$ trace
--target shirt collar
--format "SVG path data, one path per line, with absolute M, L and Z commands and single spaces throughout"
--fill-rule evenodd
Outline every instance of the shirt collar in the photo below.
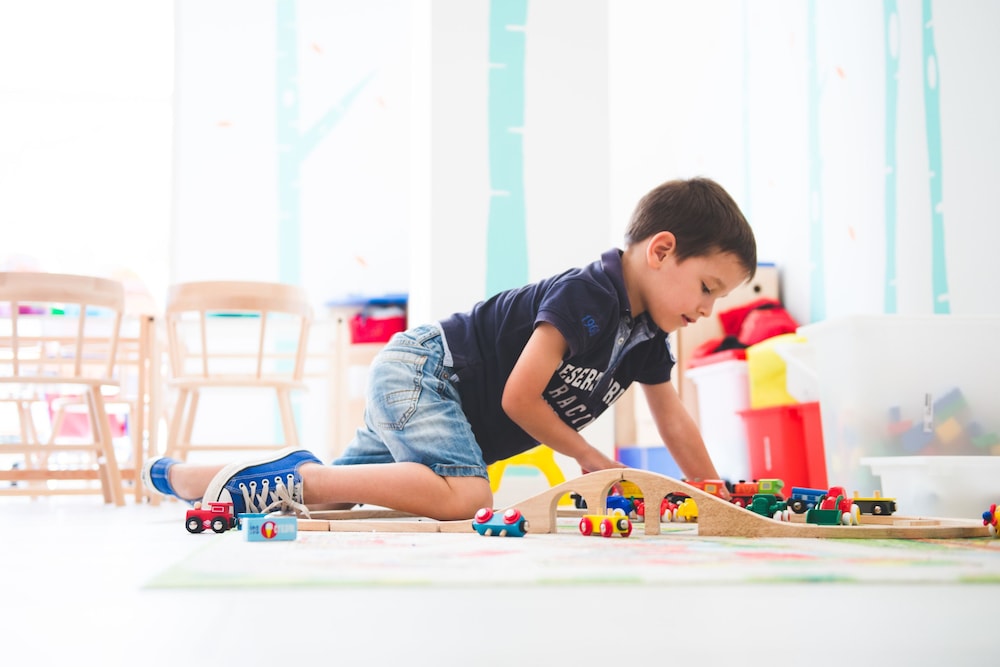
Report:
M 644 321 L 648 330 L 654 334 L 660 330 L 645 312 L 637 318 L 633 318 L 631 311 L 630 303 L 624 282 L 622 259 L 623 251 L 617 248 L 611 248 L 602 254 L 601 260 L 604 271 L 611 281 L 619 296 L 620 310 L 621 315 L 631 327 L 635 324 L 635 320 Z

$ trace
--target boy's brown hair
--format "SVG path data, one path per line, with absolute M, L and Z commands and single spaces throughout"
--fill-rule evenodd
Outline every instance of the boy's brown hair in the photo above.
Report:
M 752 229 L 732 197 L 716 182 L 707 178 L 700 177 L 687 180 L 679 179 L 668 181 L 651 190 L 637 204 L 625 234 L 626 247 L 664 231 L 672 232 L 676 239 L 676 255 L 678 263 L 692 257 L 703 256 L 717 252 L 735 254 L 750 280 L 754 275 L 757 265 L 756 243 Z

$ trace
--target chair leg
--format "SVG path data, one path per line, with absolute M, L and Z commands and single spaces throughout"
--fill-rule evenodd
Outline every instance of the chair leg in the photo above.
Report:
M 16 401 L 22 444 L 23 443 L 33 445 L 41 444 L 33 416 L 31 412 L 32 399 Z M 33 451 L 24 453 L 24 470 L 39 469 L 47 466 L 48 453 Z M 46 481 L 32 480 L 26 482 L 27 488 L 43 488 L 47 486 Z
M 194 389 L 190 391 L 187 409 L 184 418 L 182 433 L 182 438 L 180 444 L 179 459 L 186 461 L 192 447 L 192 435 L 200 398 L 200 390 Z
M 106 477 L 107 487 L 110 492 L 110 501 L 117 506 L 124 506 L 124 491 L 119 467 L 114 449 L 114 445 L 109 422 L 103 399 L 99 388 L 88 390 L 87 394 L 88 402 L 98 434 L 101 450 L 103 454 L 105 471 L 101 477 Z
M 96 403 L 89 394 L 85 396 L 84 403 L 87 410 L 92 442 L 95 448 L 91 453 L 96 463 L 102 495 L 105 503 L 110 504 L 113 500 L 113 495 L 111 489 L 111 482 L 106 465 L 104 461 L 103 446 L 99 424 L 99 416 L 97 412 Z
M 290 391 L 279 389 L 277 393 L 286 446 L 298 448 L 300 447 L 294 415 L 290 397 Z

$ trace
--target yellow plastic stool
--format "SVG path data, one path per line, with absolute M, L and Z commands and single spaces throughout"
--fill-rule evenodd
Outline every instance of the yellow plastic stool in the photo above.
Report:
M 491 492 L 496 493 L 499 488 L 504 473 L 507 466 L 516 465 L 531 466 L 536 468 L 542 472 L 551 488 L 566 481 L 564 475 L 554 459 L 554 450 L 544 445 L 539 445 L 522 453 L 494 463 L 488 466 L 488 475 L 490 480 Z M 572 500 L 566 495 L 559 500 L 559 505 L 572 505 Z

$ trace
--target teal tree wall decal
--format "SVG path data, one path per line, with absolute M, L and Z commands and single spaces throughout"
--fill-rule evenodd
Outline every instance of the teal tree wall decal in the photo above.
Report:
M 810 322 L 816 322 L 825 319 L 824 231 L 822 197 L 822 157 L 820 149 L 820 137 L 819 116 L 821 92 L 821 83 L 819 79 L 817 47 L 817 13 L 816 0 L 809 0 L 807 8 L 807 57 L 808 79 L 808 139 L 809 161 L 809 202 L 810 258 Z
M 923 59 L 924 103 L 929 169 L 931 216 L 932 278 L 933 302 L 933 312 L 939 314 L 950 314 L 950 305 L 945 248 L 945 236 L 943 206 L 943 172 L 940 103 L 940 74 L 936 52 L 931 0 L 923 0 L 922 14 L 923 36 Z
M 525 32 L 527 0 L 491 0 L 489 8 L 488 138 L 489 182 L 490 189 L 486 257 L 486 295 L 491 296 L 503 290 L 526 283 L 528 278 L 528 262 L 523 163 L 523 134 L 525 99 Z
M 278 232 L 278 277 L 281 282 L 297 284 L 301 281 L 301 215 L 300 178 L 303 161 L 342 119 L 358 95 L 373 78 L 374 72 L 368 74 L 356 84 L 310 128 L 300 131 L 299 83 L 296 7 L 296 0 L 278 0 L 276 4 L 276 109 Z
M 897 200 L 898 177 L 897 172 L 897 137 L 898 83 L 900 44 L 899 20 L 896 0 L 883 0 L 884 28 L 885 80 L 885 114 L 884 118 L 885 140 L 885 204 L 884 208 L 885 224 L 885 257 L 884 312 L 890 314 L 897 313 L 897 266 L 896 262 Z

